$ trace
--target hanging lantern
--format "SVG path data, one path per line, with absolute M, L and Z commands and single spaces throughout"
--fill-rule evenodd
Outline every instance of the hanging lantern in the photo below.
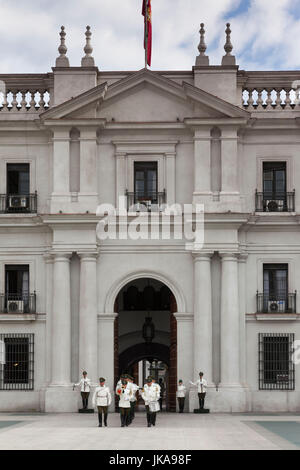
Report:
M 150 317 L 146 317 L 145 320 L 142 331 L 143 338 L 147 344 L 150 344 L 153 340 L 155 336 L 155 327 L 152 321 L 152 318 Z

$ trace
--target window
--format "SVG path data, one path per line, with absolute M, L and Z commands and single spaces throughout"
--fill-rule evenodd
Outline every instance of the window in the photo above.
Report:
M 0 334 L 0 341 L 4 342 L 5 354 L 5 363 L 0 366 L 0 390 L 33 390 L 34 386 L 34 334 Z
M 266 333 L 259 333 L 259 390 L 294 390 L 295 386 L 295 368 L 292 359 L 294 338 L 294 334 Z
M 7 164 L 7 195 L 29 195 L 30 191 L 29 176 L 29 164 Z
M 29 265 L 5 265 L 5 308 L 8 313 L 26 313 L 30 311 L 29 276 Z
M 286 211 L 287 202 L 286 199 L 286 162 L 263 162 L 263 193 L 265 209 L 267 211 Z
M 287 299 L 288 289 L 288 264 L 264 264 L 263 267 L 264 294 L 267 299 L 271 301 L 284 301 Z
M 157 203 L 157 162 L 134 162 L 134 180 L 135 202 L 151 201 L 153 203 Z

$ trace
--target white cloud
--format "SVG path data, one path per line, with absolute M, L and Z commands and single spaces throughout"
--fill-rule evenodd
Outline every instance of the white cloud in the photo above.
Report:
M 55 63 L 55 59 L 58 55 L 59 31 L 62 24 L 66 26 L 68 54 L 71 65 L 80 65 L 80 60 L 83 55 L 85 25 L 90 24 L 92 28 L 92 42 L 96 64 L 102 70 L 141 69 L 144 64 L 143 35 L 143 19 L 141 13 L 142 0 L 41 0 L 28 0 L 24 3 L 17 0 L 0 0 L 0 73 L 48 72 Z M 191 69 L 195 62 L 199 40 L 199 23 L 205 22 L 206 38 L 211 64 L 220 64 L 225 40 L 225 23 L 231 18 L 234 52 L 237 56 L 240 67 L 248 69 L 297 68 L 300 64 L 299 40 L 300 30 L 299 12 L 300 0 L 152 0 L 153 20 L 153 69 Z M 233 11 L 249 3 L 249 9 L 245 12 L 237 13 L 231 17 Z

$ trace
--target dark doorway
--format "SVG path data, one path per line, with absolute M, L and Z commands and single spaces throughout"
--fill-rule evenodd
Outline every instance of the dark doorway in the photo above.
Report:
M 123 372 L 134 376 L 139 386 L 143 386 L 145 374 L 138 369 L 141 362 L 148 365 L 151 375 L 156 375 L 163 385 L 164 393 L 163 407 L 169 411 L 176 411 L 177 362 L 177 323 L 174 314 L 177 310 L 176 300 L 169 288 L 159 281 L 148 278 L 140 278 L 126 285 L 120 292 L 115 303 L 115 310 L 118 314 L 115 323 L 114 335 L 115 355 L 114 361 L 115 367 L 115 384 Z M 149 319 L 152 326 L 147 330 L 149 326 Z

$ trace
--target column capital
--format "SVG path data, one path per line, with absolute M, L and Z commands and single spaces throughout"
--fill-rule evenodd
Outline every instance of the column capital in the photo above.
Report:
M 222 262 L 227 261 L 238 261 L 239 252 L 219 252 L 219 256 L 221 257 L 222 261 Z
M 77 252 L 77 254 L 79 257 L 81 261 L 96 261 L 99 255 L 99 252 Z
M 44 260 L 46 264 L 52 264 L 54 260 L 53 254 L 51 253 L 45 253 L 43 256 Z
M 113 321 L 118 317 L 118 313 L 114 312 L 107 312 L 103 313 L 98 313 L 97 318 L 98 316 L 98 320 L 103 321 Z
M 192 254 L 192 256 L 194 260 L 194 262 L 201 261 L 210 261 L 214 253 L 215 252 L 201 252 L 193 251 Z
M 244 252 L 243 253 L 239 253 L 238 255 L 238 259 L 239 263 L 246 263 L 247 260 L 249 255 L 247 254 L 249 253 Z
M 70 262 L 70 258 L 72 257 L 72 252 L 52 252 L 51 254 L 53 257 L 53 261 L 58 262 Z

